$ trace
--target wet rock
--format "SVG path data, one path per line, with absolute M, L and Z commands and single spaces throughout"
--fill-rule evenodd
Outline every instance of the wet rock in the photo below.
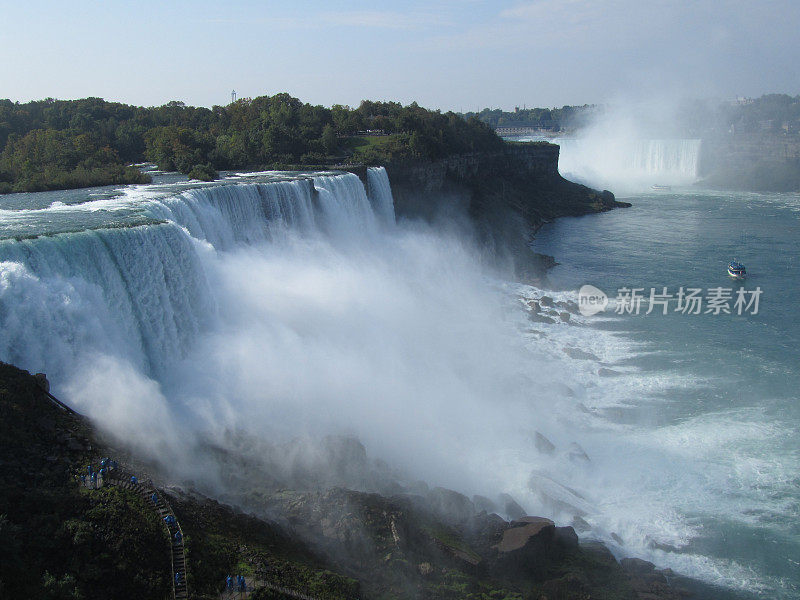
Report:
M 578 532 L 582 533 L 591 530 L 591 525 L 585 520 L 577 515 L 572 518 L 571 526 Z
M 498 496 L 499 504 L 503 513 L 513 520 L 523 518 L 526 514 L 526 512 L 509 494 L 503 493 Z
M 640 575 L 654 572 L 656 566 L 652 563 L 638 558 L 623 558 L 620 562 L 620 564 L 628 573 Z
M 551 442 L 543 435 L 540 432 L 536 431 L 534 437 L 534 444 L 536 448 L 540 453 L 545 454 L 552 455 L 555 450 L 555 445 Z
M 430 508 L 441 516 L 446 521 L 452 523 L 462 523 L 470 519 L 475 513 L 475 508 L 471 501 L 464 495 L 458 492 L 448 489 L 440 487 L 436 487 L 428 493 L 427 498 Z
M 423 577 L 428 576 L 432 574 L 434 570 L 432 565 L 428 562 L 423 562 L 418 565 L 418 571 Z
M 573 462 L 578 463 L 586 463 L 590 462 L 590 458 L 584 450 L 578 443 L 572 442 L 570 445 L 567 455 L 569 459 Z
M 573 527 L 569 526 L 563 527 L 555 527 L 555 541 L 565 548 L 570 549 L 577 549 L 579 545 L 579 538 Z
M 530 313 L 529 316 L 530 320 L 534 322 L 554 324 L 556 322 L 554 318 L 542 314 L 536 313 Z
M 528 304 L 529 308 L 535 313 L 536 313 L 540 312 L 541 308 L 538 302 L 534 300 L 535 301 L 530 301 Z
M 622 374 L 618 371 L 617 371 L 603 367 L 598 370 L 598 375 L 602 377 L 612 377 L 621 375 Z
M 50 384 L 46 376 L 46 374 L 42 373 L 36 373 L 33 377 L 35 378 L 36 382 L 44 391 L 49 392 L 50 390 Z
M 412 495 L 425 496 L 429 493 L 430 489 L 427 483 L 420 480 L 407 485 L 406 488 L 406 492 Z
M 474 507 L 476 511 L 483 511 L 490 514 L 495 512 L 499 509 L 496 503 L 490 499 L 484 496 L 478 495 L 474 495 L 472 498 L 472 502 Z
M 544 307 L 553 307 L 554 303 L 552 298 L 548 296 L 542 296 L 539 300 L 540 305 Z
M 620 536 L 614 532 L 613 531 L 610 535 L 615 542 L 621 546 L 624 546 L 624 542 Z
M 570 313 L 566 312 L 560 312 L 559 315 L 560 319 L 564 322 L 569 322 L 571 317 Z
M 579 311 L 577 303 L 570 301 L 555 301 L 555 305 L 568 311 L 573 314 L 578 314 Z
M 504 531 L 501 541 L 496 547 L 499 552 L 504 553 L 513 552 L 522 548 L 528 544 L 533 538 L 540 537 L 549 540 L 553 538 L 555 534 L 555 525 L 553 521 L 547 518 L 531 516 L 525 516 L 511 522 L 510 527 Z
M 589 352 L 573 347 L 566 346 L 562 349 L 566 355 L 576 360 L 593 360 L 599 362 L 600 358 L 590 352 Z

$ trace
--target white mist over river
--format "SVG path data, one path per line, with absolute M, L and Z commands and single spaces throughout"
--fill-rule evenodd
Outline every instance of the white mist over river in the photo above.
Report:
M 357 435 L 371 456 L 388 462 L 402 484 L 420 479 L 471 494 L 511 493 L 530 513 L 550 516 L 565 524 L 578 515 L 592 528 L 581 535 L 605 540 L 620 554 L 640 556 L 732 591 L 790 598 L 797 592 L 797 510 L 797 327 L 785 300 L 800 290 L 781 260 L 796 252 L 799 201 L 794 196 L 745 196 L 692 193 L 635 197 L 633 209 L 557 222 L 540 231 L 536 249 L 555 255 L 562 264 L 551 274 L 556 293 L 517 285 L 477 248 L 468 232 L 394 219 L 390 185 L 382 168 L 369 171 L 367 187 L 351 173 L 292 177 L 263 174 L 205 186 L 171 182 L 169 175 L 146 187 L 0 196 L 0 359 L 49 376 L 56 393 L 142 452 L 155 454 L 209 487 L 221 485 L 216 473 L 195 451 L 199 439 L 233 450 L 231 431 L 274 443 L 336 434 Z M 746 263 L 766 292 L 759 318 L 572 316 L 569 322 L 533 323 L 524 300 L 549 294 L 557 301 L 575 300 L 577 286 L 590 282 L 610 293 L 618 285 L 722 285 L 724 264 L 741 247 L 746 222 Z M 555 445 L 552 454 L 536 450 L 537 430 Z M 576 443 L 590 460 L 576 459 Z

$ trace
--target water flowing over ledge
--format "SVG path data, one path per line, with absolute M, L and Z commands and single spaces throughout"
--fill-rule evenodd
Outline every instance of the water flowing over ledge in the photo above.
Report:
M 152 375 L 163 375 L 163 370 L 186 351 L 214 313 L 214 299 L 203 263 L 203 242 L 217 252 L 276 240 L 290 232 L 325 236 L 376 235 L 381 227 L 394 225 L 391 191 L 384 168 L 369 169 L 370 196 L 356 175 L 344 174 L 269 183 L 226 185 L 192 189 L 171 197 L 149 201 L 143 211 L 161 223 L 127 227 L 98 227 L 70 233 L 0 241 L 0 308 L 5 328 L 0 340 L 1 359 L 30 369 L 50 372 L 55 381 L 65 375 L 74 357 L 90 348 L 100 352 L 121 352 L 127 360 Z

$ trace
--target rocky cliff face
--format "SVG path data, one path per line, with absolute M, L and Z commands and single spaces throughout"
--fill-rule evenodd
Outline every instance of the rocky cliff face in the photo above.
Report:
M 612 192 L 594 190 L 564 179 L 558 172 L 559 146 L 547 143 L 507 144 L 503 151 L 460 155 L 431 162 L 412 162 L 387 165 L 398 216 L 422 217 L 432 220 L 466 215 L 481 241 L 510 254 L 514 259 L 518 275 L 536 275 L 548 262 L 530 251 L 528 245 L 533 233 L 545 222 L 561 216 L 576 216 L 605 211 L 630 204 L 616 201 Z

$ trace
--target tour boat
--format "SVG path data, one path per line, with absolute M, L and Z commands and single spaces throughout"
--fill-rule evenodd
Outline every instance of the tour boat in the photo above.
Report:
M 746 270 L 745 266 L 741 263 L 733 259 L 729 264 L 727 269 L 730 276 L 735 279 L 743 279 L 746 275 Z
M 657 191 L 667 191 L 671 190 L 671 187 L 666 185 L 661 185 L 653 184 L 651 187 L 652 190 Z

